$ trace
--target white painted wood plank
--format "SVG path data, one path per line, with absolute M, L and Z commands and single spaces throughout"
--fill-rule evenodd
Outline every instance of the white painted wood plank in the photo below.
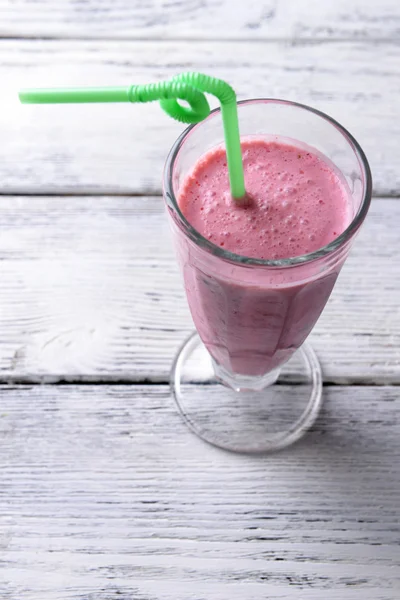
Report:
M 399 588 L 400 402 L 397 388 L 339 387 L 325 388 L 325 401 L 320 418 L 311 432 L 296 446 L 264 458 L 234 456 L 204 445 L 186 429 L 175 409 L 166 386 L 13 386 L 1 388 L 0 447 L 0 537 L 1 557 L 0 598 L 7 600 L 118 600 L 262 599 L 397 600 Z
M 400 194 L 400 145 L 400 115 L 398 99 L 400 91 L 400 45 L 387 43 L 334 43 L 291 44 L 282 42 L 154 42 L 4 41 L 0 42 L 0 62 L 2 66 L 2 110 L 0 114 L 0 192 L 35 193 L 70 191 L 75 193 L 89 191 L 96 193 L 160 193 L 164 158 L 183 126 L 168 118 L 157 105 L 25 106 L 19 106 L 16 95 L 19 88 L 32 86 L 93 85 L 120 85 L 161 80 L 185 70 L 199 70 L 226 79 L 236 88 L 239 97 L 280 97 L 306 103 L 325 111 L 343 123 L 362 144 L 370 160 L 377 194 Z
M 174 353 L 193 327 L 173 252 L 170 234 L 161 198 L 93 197 L 79 198 L 1 197 L 2 233 L 0 237 L 0 375 L 3 380 L 39 379 L 100 380 L 141 380 L 166 381 Z M 321 360 L 327 381 L 343 382 L 400 383 L 400 268 L 397 256 L 400 245 L 400 203 L 395 199 L 374 199 L 370 213 L 326 309 L 310 338 Z
M 298 39 L 333 39 L 398 38 L 400 27 L 400 14 L 397 0 L 383 0 L 378 3 L 374 0 L 309 0 L 300 2 L 296 0 L 249 0 L 245 3 L 236 2 L 233 10 L 229 0 L 179 0 L 172 2 L 152 0 L 86 0 L 82 3 L 71 0 L 59 0 L 55 3 L 50 0 L 2 0 L 0 6 L 0 36 L 41 36 L 72 38 L 76 37 L 125 38 L 130 39 L 159 37 L 173 39 L 218 39 L 235 38 L 252 40 L 278 37 Z

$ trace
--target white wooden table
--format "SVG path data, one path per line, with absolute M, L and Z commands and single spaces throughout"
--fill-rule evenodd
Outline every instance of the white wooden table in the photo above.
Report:
M 400 596 L 400 261 L 400 10 L 398 0 L 250 0 L 236 5 L 230 0 L 86 0 L 0 0 L 0 215 L 0 600 L 304 600 L 398 600 Z M 317 424 L 302 441 L 290 449 L 261 459 L 230 455 L 203 444 L 188 431 L 175 410 L 168 389 L 168 372 L 174 354 L 192 326 L 175 263 L 160 196 L 164 157 L 181 128 L 154 106 L 18 106 L 16 89 L 31 86 L 126 84 L 159 80 L 186 69 L 202 70 L 230 81 L 240 97 L 275 96 L 311 104 L 339 119 L 357 137 L 370 159 L 375 183 L 372 210 L 326 309 L 311 338 L 325 371 L 325 403 Z

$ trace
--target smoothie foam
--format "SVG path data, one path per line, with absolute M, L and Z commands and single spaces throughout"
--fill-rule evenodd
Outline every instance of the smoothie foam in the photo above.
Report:
M 215 244 L 237 254 L 260 259 L 274 259 L 289 258 L 313 252 L 331 242 L 346 229 L 351 219 L 348 193 L 337 173 L 327 163 L 322 157 L 309 149 L 278 141 L 253 140 L 243 142 L 242 147 L 246 189 L 250 199 L 249 206 L 242 206 L 233 201 L 230 194 L 225 153 L 223 148 L 214 149 L 201 158 L 185 181 L 179 196 L 179 205 L 185 217 L 198 232 Z

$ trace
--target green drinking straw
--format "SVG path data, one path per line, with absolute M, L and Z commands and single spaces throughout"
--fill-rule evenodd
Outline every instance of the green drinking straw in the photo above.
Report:
M 208 93 L 217 97 L 220 102 L 227 158 L 230 185 L 232 197 L 237 201 L 244 200 L 246 195 L 245 191 L 236 99 L 236 95 L 233 89 L 224 81 L 196 72 L 186 72 L 178 75 L 171 80 L 159 83 L 126 87 L 98 88 L 44 89 L 29 89 L 19 91 L 20 102 L 34 104 L 65 103 L 150 102 L 158 99 L 164 111 L 173 118 L 184 123 L 196 123 L 206 118 L 210 112 L 210 107 L 204 93 Z M 178 103 L 177 99 L 186 101 L 190 105 L 186 107 Z

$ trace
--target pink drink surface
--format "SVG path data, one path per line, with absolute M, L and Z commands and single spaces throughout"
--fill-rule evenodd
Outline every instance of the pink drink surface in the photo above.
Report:
M 199 159 L 180 187 L 178 200 L 181 211 L 195 229 L 216 246 L 243 256 L 270 260 L 296 257 L 315 251 L 331 242 L 346 229 L 352 219 L 350 192 L 332 165 L 319 153 L 308 147 L 276 138 L 272 141 L 259 139 L 243 141 L 242 146 L 246 188 L 250 202 L 244 206 L 234 202 L 230 197 L 225 151 L 221 148 L 213 149 Z M 252 274 L 244 267 L 236 267 L 236 271 L 226 262 L 214 256 L 208 259 L 196 258 L 194 251 L 181 257 L 189 305 L 199 335 L 216 362 L 230 373 L 258 376 L 266 374 L 286 361 L 305 340 L 326 304 L 341 267 L 319 273 L 315 266 L 301 266 L 293 269 L 263 270 L 252 267 Z M 301 269 L 300 279 L 295 275 Z
M 179 195 L 180 208 L 191 225 L 201 234 L 215 244 L 234 253 L 249 257 L 264 259 L 274 259 L 289 258 L 310 253 L 328 244 L 344 231 L 349 223 L 350 217 L 348 193 L 338 176 L 323 159 L 310 151 L 283 142 L 247 141 L 242 144 L 246 188 L 251 205 L 244 207 L 232 200 L 229 189 L 225 152 L 222 148 L 210 151 L 198 161 L 192 173 L 186 179 Z

